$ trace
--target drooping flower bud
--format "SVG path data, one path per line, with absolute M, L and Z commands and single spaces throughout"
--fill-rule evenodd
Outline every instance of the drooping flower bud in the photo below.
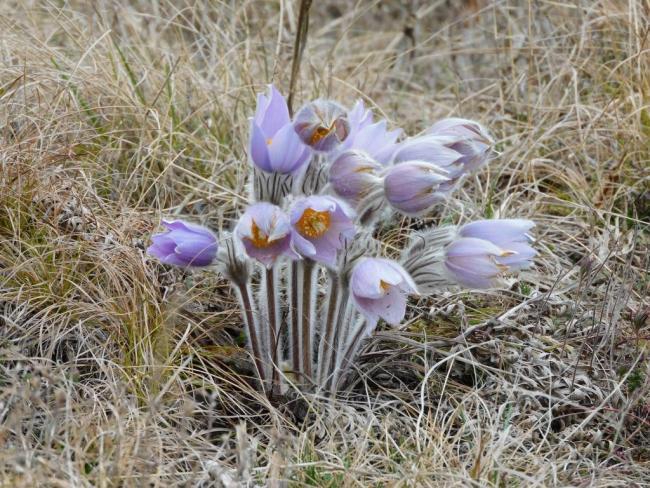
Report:
M 329 169 L 329 181 L 332 188 L 337 195 L 349 202 L 355 204 L 374 189 L 380 187 L 382 180 L 377 174 L 382 167 L 366 153 L 359 151 L 346 151 L 339 156 L 331 165 Z
M 243 246 L 247 255 L 259 261 L 267 267 L 271 267 L 280 256 L 284 255 L 296 259 L 300 257 L 291 247 L 291 228 L 288 216 L 278 207 L 265 202 L 261 202 L 250 206 L 241 217 L 235 229 L 235 236 Z
M 448 118 L 436 122 L 426 133 L 433 136 L 449 137 L 455 140 L 449 147 L 462 154 L 461 164 L 465 173 L 473 172 L 488 162 L 492 146 L 494 142 L 485 128 L 477 122 L 465 119 L 457 118 Z
M 355 233 L 355 227 L 352 221 L 353 213 L 345 204 L 330 196 L 310 196 L 295 202 L 290 212 L 291 222 L 294 230 L 293 243 L 298 252 L 304 256 L 332 267 L 336 264 L 337 251 L 343 248 L 345 241 L 351 239 Z
M 422 161 L 408 161 L 396 165 L 390 168 L 384 179 L 385 196 L 390 205 L 402 213 L 411 216 L 420 215 L 431 209 L 433 205 L 445 199 L 447 188 L 443 185 L 449 181 L 445 171 L 435 165 Z
M 488 288 L 494 286 L 505 274 L 530 267 L 536 252 L 529 244 L 531 237 L 526 233 L 535 225 L 532 221 L 517 219 L 494 219 L 473 222 L 461 227 L 458 233 L 459 237 L 447 247 L 445 255 L 445 264 L 446 268 L 458 283 L 471 288 Z
M 535 225 L 533 221 L 522 219 L 491 219 L 472 222 L 461 227 L 458 234 L 463 237 L 483 239 L 503 249 L 508 254 L 496 257 L 497 264 L 507 266 L 507 271 L 515 271 L 528 268 L 532 265 L 532 258 L 538 253 L 529 244 L 533 239 L 528 233 Z
M 287 105 L 283 96 L 276 90 L 274 86 L 270 84 L 267 95 L 258 94 L 256 113 L 251 122 L 249 148 L 249 156 L 253 163 L 260 169 L 266 172 L 276 172 L 286 174 L 297 172 L 309 159 L 310 152 L 309 148 L 305 146 L 297 135 L 290 120 Z
M 294 121 L 294 126 L 295 130 L 304 143 L 317 151 L 328 152 L 337 148 L 349 135 L 350 127 L 345 109 L 337 103 L 329 100 L 318 99 L 307 104 L 301 108 L 295 116 Z
M 380 317 L 390 324 L 394 326 L 399 325 L 405 314 L 407 294 L 417 293 L 416 285 L 401 265 L 391 260 L 380 258 L 362 258 L 353 269 L 350 284 L 350 289 L 353 301 L 356 307 L 366 318 L 370 324 L 370 328 L 375 326 Z
M 152 236 L 152 245 L 147 248 L 147 253 L 158 258 L 162 263 L 184 267 L 200 267 L 210 265 L 216 257 L 218 249 L 217 239 L 213 233 L 205 227 L 179 220 L 173 221 L 162 221 L 163 225 L 169 230 Z
M 433 125 L 424 135 L 410 138 L 398 144 L 393 156 L 393 162 L 398 163 L 413 160 L 425 161 L 434 164 L 447 171 L 452 184 L 468 173 L 473 172 L 488 161 L 493 141 L 483 127 L 478 123 L 462 119 L 445 119 Z

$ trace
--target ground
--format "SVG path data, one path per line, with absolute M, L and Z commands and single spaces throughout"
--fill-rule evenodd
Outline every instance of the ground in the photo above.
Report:
M 335 401 L 309 397 L 271 403 L 251 389 L 237 305 L 226 283 L 212 274 L 167 268 L 143 253 L 162 216 L 180 215 L 226 230 L 247 201 L 245 144 L 256 93 L 271 81 L 288 91 L 298 1 L 37 1 L 5 0 L 0 6 L 0 483 L 4 486 L 484 486 L 647 486 L 650 481 L 650 413 L 648 235 L 650 180 L 650 4 L 642 0 L 516 1 L 481 0 L 314 2 L 295 103 L 322 95 L 350 105 L 359 97 L 391 123 L 414 135 L 441 117 L 458 116 L 479 120 L 494 134 L 498 156 L 457 194 L 457 201 L 430 215 L 423 224 L 454 223 L 485 217 L 524 217 L 536 221 L 536 267 L 513 280 L 507 288 L 482 292 L 452 291 L 411 303 L 407 324 L 399 330 L 383 330 L 365 347 L 356 383 Z M 400 245 L 407 230 L 424 222 L 405 218 L 385 227 L 380 235 L 388 251 Z

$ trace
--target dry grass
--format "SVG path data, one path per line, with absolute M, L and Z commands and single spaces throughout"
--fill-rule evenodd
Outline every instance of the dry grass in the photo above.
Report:
M 540 254 L 535 270 L 507 289 L 476 294 L 448 293 L 417 303 L 404 330 L 381 333 L 365 350 L 356 387 L 334 403 L 301 397 L 287 405 L 270 405 L 248 387 L 238 313 L 226 286 L 212 276 L 167 269 L 144 255 L 143 248 L 161 215 L 186 214 L 217 228 L 228 228 L 245 199 L 244 141 L 255 92 L 271 80 L 286 90 L 297 7 L 296 1 L 5 1 L 0 6 L 0 481 L 3 486 L 282 486 L 646 486 L 650 481 L 650 389 L 648 307 L 648 233 L 650 177 L 650 4 L 645 0 L 553 1 L 315 1 L 297 101 L 327 94 L 349 104 L 359 96 L 414 134 L 435 119 L 452 114 L 480 120 L 494 131 L 501 156 L 458 195 L 460 201 L 430 220 L 452 222 L 486 216 L 522 216 L 537 220 Z M 412 221 L 406 219 L 382 231 L 388 248 L 399 244 Z

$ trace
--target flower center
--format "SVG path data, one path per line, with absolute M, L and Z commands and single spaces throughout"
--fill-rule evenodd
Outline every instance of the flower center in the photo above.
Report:
M 275 243 L 277 239 L 273 240 L 269 240 L 269 238 L 259 227 L 253 219 L 251 227 L 251 236 L 250 240 L 256 248 L 266 248 Z
M 301 217 L 296 224 L 297 229 L 301 235 L 310 238 L 316 238 L 320 237 L 330 228 L 331 222 L 331 216 L 329 211 L 318 211 L 308 208 L 303 213 Z
M 380 280 L 380 287 L 384 293 L 388 293 L 390 291 L 391 285 L 388 283 L 382 280 Z
M 323 126 L 319 126 L 319 127 L 315 129 L 309 140 L 311 146 L 312 145 L 316 144 L 323 139 L 331 132 L 332 128 L 327 128 Z

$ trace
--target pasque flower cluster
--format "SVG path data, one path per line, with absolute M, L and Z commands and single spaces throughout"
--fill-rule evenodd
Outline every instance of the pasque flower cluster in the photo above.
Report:
M 506 275 L 530 267 L 536 252 L 531 246 L 532 221 L 517 219 L 475 221 L 461 226 L 434 227 L 411 236 L 411 243 L 394 259 L 383 256 L 373 235 L 374 227 L 397 213 L 413 217 L 426 215 L 448 200 L 466 176 L 489 163 L 493 141 L 484 127 L 473 121 L 456 118 L 443 119 L 416 137 L 403 137 L 401 130 L 389 130 L 386 120 L 377 120 L 361 100 L 348 110 L 335 101 L 319 99 L 306 104 L 292 118 L 284 97 L 271 85 L 266 92 L 258 95 L 255 113 L 251 120 L 247 155 L 251 166 L 251 202 L 230 232 L 221 232 L 218 246 L 216 234 L 204 227 L 181 221 L 162 221 L 168 231 L 153 236 L 148 252 L 166 264 L 187 267 L 213 266 L 230 279 L 239 300 L 260 387 L 271 395 L 281 394 L 289 383 L 320 392 L 335 393 L 345 382 L 365 338 L 371 335 L 380 321 L 398 327 L 406 315 L 409 295 L 430 294 L 450 286 L 482 288 L 497 286 Z

